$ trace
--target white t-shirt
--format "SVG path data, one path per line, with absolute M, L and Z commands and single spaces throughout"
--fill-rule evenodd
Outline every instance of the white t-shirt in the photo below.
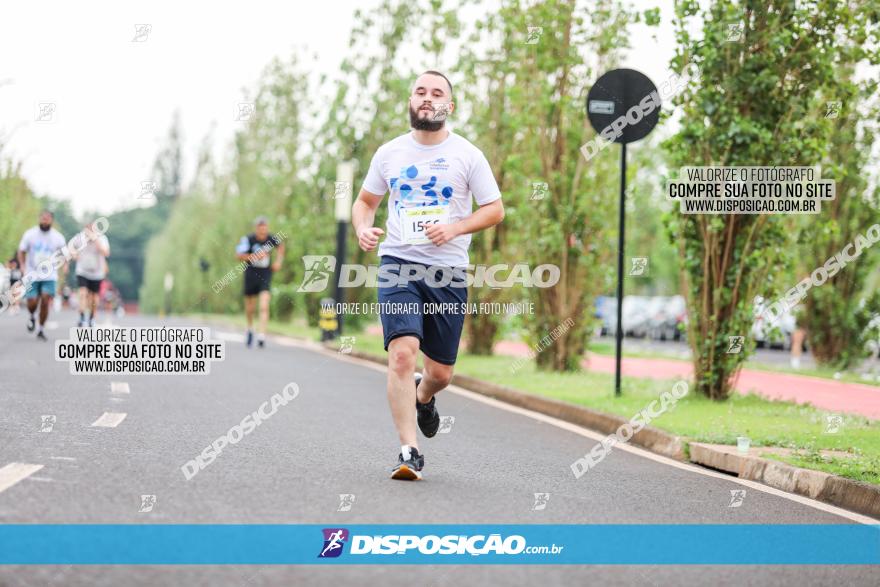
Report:
M 424 238 L 424 229 L 431 223 L 439 222 L 451 224 L 472 214 L 474 198 L 481 207 L 502 197 L 487 159 L 479 149 L 462 137 L 450 131 L 446 140 L 436 145 L 423 145 L 417 142 L 410 133 L 398 137 L 383 145 L 375 152 L 362 189 L 381 196 L 390 191 L 385 239 L 379 246 L 379 255 L 388 255 L 428 265 L 459 267 L 469 264 L 468 250 L 472 235 L 461 235 L 438 247 Z
M 99 245 L 109 253 L 109 242 L 106 236 L 102 234 L 95 234 L 91 241 L 85 232 L 80 232 L 71 241 L 71 249 L 80 250 L 76 262 L 76 275 L 92 280 L 102 281 L 106 276 L 105 256 L 98 249 Z
M 65 246 L 66 242 L 62 234 L 53 228 L 44 233 L 37 225 L 25 231 L 18 248 L 26 253 L 26 261 L 25 274 L 33 272 L 34 281 L 52 281 L 57 280 L 57 269 L 51 261 L 53 254 Z M 36 270 L 43 261 L 47 261 L 45 270 Z

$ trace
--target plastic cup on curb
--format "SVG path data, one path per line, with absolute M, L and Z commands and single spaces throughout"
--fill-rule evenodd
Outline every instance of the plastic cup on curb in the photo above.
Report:
M 749 451 L 750 443 L 750 439 L 747 437 L 741 436 L 737 438 L 737 451 L 741 454 L 747 454 Z

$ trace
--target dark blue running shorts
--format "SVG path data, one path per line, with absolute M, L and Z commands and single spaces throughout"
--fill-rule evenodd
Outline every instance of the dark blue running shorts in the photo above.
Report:
M 467 300 L 467 289 L 464 285 L 464 275 L 456 275 L 448 286 L 430 287 L 426 281 L 437 283 L 443 280 L 435 274 L 431 279 L 421 278 L 408 279 L 405 284 L 388 283 L 396 279 L 383 279 L 383 274 L 400 275 L 400 265 L 408 264 L 426 267 L 422 264 L 386 255 L 381 257 L 380 266 L 378 300 L 380 304 L 380 314 L 384 335 L 384 345 L 386 352 L 390 342 L 399 336 L 416 336 L 420 342 L 420 349 L 427 357 L 442 364 L 451 365 L 455 364 L 465 316 L 464 310 Z M 451 285 L 460 283 L 461 287 Z M 438 312 L 441 307 L 444 311 Z

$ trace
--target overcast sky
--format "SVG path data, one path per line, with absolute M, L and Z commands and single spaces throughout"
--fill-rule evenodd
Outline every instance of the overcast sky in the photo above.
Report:
M 224 153 L 236 129 L 235 105 L 243 99 L 243 88 L 253 88 L 263 67 L 275 56 L 286 56 L 299 46 L 319 55 L 309 69 L 333 74 L 346 53 L 355 7 L 368 8 L 373 1 L 334 0 L 329 2 L 268 2 L 260 0 L 231 4 L 185 1 L 77 2 L 51 1 L 6 4 L 0 26 L 0 135 L 6 143 L 2 156 L 22 162 L 25 177 L 36 192 L 71 201 L 77 214 L 93 209 L 104 213 L 145 203 L 138 199 L 142 181 L 149 180 L 152 162 L 166 135 L 175 109 L 180 111 L 184 130 L 186 175 L 190 177 L 198 145 L 214 123 L 215 153 Z M 657 85 L 669 75 L 668 62 L 674 46 L 668 10 L 659 29 L 633 29 L 633 48 L 623 65 L 645 72 Z M 40 104 L 54 104 L 51 120 L 39 121 Z M 664 3 L 636 1 L 641 8 Z M 135 24 L 150 25 L 139 35 Z

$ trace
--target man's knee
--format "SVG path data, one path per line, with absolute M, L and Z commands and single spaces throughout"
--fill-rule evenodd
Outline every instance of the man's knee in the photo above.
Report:
M 434 363 L 425 365 L 426 376 L 435 381 L 443 387 L 448 386 L 452 379 L 453 375 L 454 367 L 450 365 L 442 365 L 444 364 Z
M 403 337 L 392 341 L 389 345 L 389 369 L 399 375 L 414 372 L 416 364 L 416 358 L 418 350 L 418 340 L 411 337 Z

